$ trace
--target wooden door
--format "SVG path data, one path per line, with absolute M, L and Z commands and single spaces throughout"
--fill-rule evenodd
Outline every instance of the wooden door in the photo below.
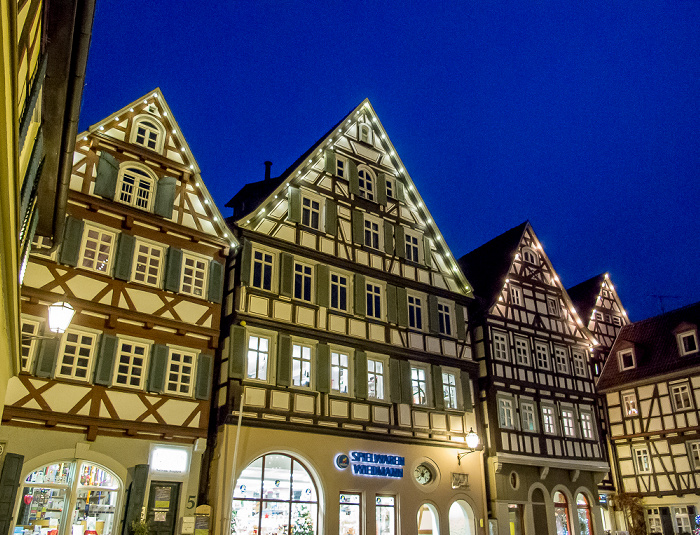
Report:
M 180 483 L 172 482 L 166 482 L 152 481 L 150 487 L 147 519 L 149 523 L 150 531 L 152 535 L 174 535 L 177 523 L 178 515 L 178 508 L 180 488 Z

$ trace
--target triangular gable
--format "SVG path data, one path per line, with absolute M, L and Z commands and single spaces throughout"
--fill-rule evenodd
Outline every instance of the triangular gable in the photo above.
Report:
M 411 206 L 414 217 L 424 225 L 432 239 L 433 248 L 438 251 L 437 260 L 441 269 L 447 270 L 467 295 L 472 295 L 472 286 L 462 272 L 419 193 L 413 181 L 397 153 L 369 100 L 365 99 L 360 105 L 355 108 L 313 145 L 278 177 L 246 185 L 225 205 L 239 208 L 231 222 L 243 228 L 255 229 L 266 215 L 281 210 L 280 205 L 285 202 L 287 187 L 302 185 L 306 180 L 322 185 L 326 164 L 326 151 L 341 148 L 371 160 L 389 170 L 403 185 L 406 203 Z M 361 145 L 352 138 L 361 123 L 371 125 L 373 142 L 371 147 Z M 240 208 L 244 198 L 245 206 Z
M 163 129 L 164 136 L 156 155 L 158 160 L 167 159 L 166 167 L 191 174 L 192 178 L 187 187 L 180 190 L 175 200 L 176 205 L 180 203 L 180 194 L 185 191 L 188 196 L 186 203 L 191 213 L 182 224 L 194 228 L 203 226 L 194 222 L 194 213 L 207 217 L 207 225 L 199 230 L 206 233 L 228 240 L 232 247 L 238 247 L 238 242 L 227 227 L 224 219 L 202 179 L 199 167 L 181 130 L 160 89 L 157 88 L 91 126 L 77 137 L 75 163 L 81 156 L 81 145 L 88 142 L 88 136 L 96 136 L 109 142 L 132 144 L 134 142 L 126 138 L 125 131 L 127 122 L 147 118 L 154 119 Z

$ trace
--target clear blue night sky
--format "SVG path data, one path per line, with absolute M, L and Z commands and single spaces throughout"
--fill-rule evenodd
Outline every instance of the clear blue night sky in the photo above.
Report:
M 232 213 L 223 206 L 245 183 L 263 179 L 265 160 L 271 160 L 275 177 L 356 105 L 368 96 L 456 258 L 529 218 L 566 287 L 608 270 L 633 321 L 660 313 L 657 294 L 675 296 L 663 300 L 667 310 L 700 300 L 700 218 L 700 2 L 689 0 L 662 2 L 493 2 L 395 2 L 337 2 L 239 1 L 205 2 L 98 0 L 81 119 L 81 131 L 156 87 L 161 88 L 201 168 L 203 178 L 225 217 Z

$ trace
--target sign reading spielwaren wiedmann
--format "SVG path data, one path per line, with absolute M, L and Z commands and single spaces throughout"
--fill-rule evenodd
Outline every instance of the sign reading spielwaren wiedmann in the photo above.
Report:
M 400 456 L 368 452 L 351 451 L 349 457 L 345 454 L 338 454 L 335 459 L 336 467 L 343 470 L 352 464 L 352 473 L 356 475 L 395 478 L 403 478 L 403 467 L 405 464 L 405 458 Z

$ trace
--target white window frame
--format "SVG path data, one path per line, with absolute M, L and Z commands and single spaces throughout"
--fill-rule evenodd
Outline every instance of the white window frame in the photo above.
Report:
M 385 307 L 384 297 L 385 293 L 385 288 L 383 284 L 371 279 L 367 279 L 365 282 L 365 313 L 366 317 L 374 319 L 380 320 L 384 319 Z M 377 315 L 377 297 L 379 302 L 379 310 Z M 370 314 L 370 306 L 372 312 Z M 370 303 L 370 297 L 371 299 L 371 306 Z
M 669 384 L 669 392 L 673 406 L 674 411 L 684 411 L 692 409 L 693 407 L 692 395 L 693 391 L 688 381 L 684 381 L 680 382 Z M 685 392 L 687 400 L 687 405 L 682 406 L 678 403 L 679 399 L 683 401 L 682 392 Z
M 590 411 L 585 411 L 581 410 L 579 413 L 581 436 L 583 439 L 592 440 L 596 438 L 595 429 L 595 421 L 593 413 Z
M 572 352 L 572 358 L 574 370 L 574 375 L 585 378 L 588 377 L 586 362 L 585 354 L 583 351 L 574 349 Z
M 537 364 L 538 369 L 551 370 L 551 361 L 549 349 L 549 345 L 547 343 L 535 340 L 535 349 Z
M 153 343 L 149 341 L 126 336 L 119 336 L 117 349 L 112 377 L 112 386 L 133 389 L 143 389 L 145 386 L 149 363 L 149 359 Z M 144 350 L 142 357 L 141 371 L 138 384 L 135 385 L 129 380 L 132 376 L 132 370 L 138 366 L 134 364 L 133 357 L 138 358 L 133 350 L 127 362 L 122 362 L 122 344 L 130 344 Z M 126 375 L 127 379 L 127 383 L 122 383 L 118 382 L 119 375 Z M 126 371 L 120 372 L 120 368 L 126 366 Z
M 113 263 L 116 252 L 115 253 L 118 232 L 113 229 L 86 222 L 84 228 L 77 267 L 85 270 L 104 274 L 110 276 L 113 270 Z M 107 259 L 100 264 L 105 266 L 103 270 L 95 267 L 98 263 L 99 245 L 103 243 L 102 235 L 107 235 L 111 237 L 109 244 L 109 251 L 106 253 Z M 95 255 L 92 259 L 86 257 L 87 244 L 88 240 L 95 241 L 98 247 L 94 249 Z M 88 235 L 91 230 L 98 233 L 98 238 L 93 238 Z M 92 262 L 94 266 L 89 266 L 85 265 L 85 261 Z
M 446 300 L 438 299 L 437 305 L 438 319 L 438 329 L 440 334 L 445 336 L 454 337 L 455 335 L 455 328 L 454 324 L 455 318 L 454 307 L 454 303 Z
M 368 399 L 383 401 L 388 400 L 387 383 L 386 379 L 388 378 L 389 370 L 389 361 L 388 357 L 371 354 L 367 355 L 368 385 L 367 384 Z M 373 378 L 376 385 L 380 385 L 381 392 L 381 396 L 376 393 L 376 387 L 374 396 L 370 387 Z M 377 364 L 381 364 L 381 371 L 377 371 Z
M 530 350 L 529 339 L 524 337 L 518 336 L 514 336 L 514 343 L 516 358 L 516 363 L 520 365 L 529 366 L 530 364 Z
M 180 289 L 180 293 L 202 299 L 206 299 L 208 288 L 208 277 L 210 260 L 203 256 L 192 253 L 187 251 L 183 251 L 181 270 Z M 196 282 L 201 280 L 201 295 L 196 295 L 197 287 Z M 200 273 L 200 269 L 196 266 L 199 262 L 203 263 L 203 267 L 201 271 L 202 276 L 196 276 Z M 194 262 L 192 266 L 187 265 L 188 261 Z M 192 282 L 186 283 L 186 278 L 190 278 Z M 186 271 L 191 269 L 192 273 L 188 275 Z M 187 284 L 190 288 L 189 290 L 185 289 Z
M 576 430 L 575 421 L 576 423 L 575 413 L 573 408 L 562 408 L 560 412 L 561 412 L 561 416 L 562 426 L 563 435 L 570 438 L 576 438 Z
M 523 306 L 523 296 L 521 288 L 512 284 L 510 286 L 510 300 L 512 305 L 519 306 Z
M 375 174 L 367 165 L 358 165 L 358 178 L 359 196 L 370 201 L 376 202 L 377 198 L 377 183 Z
M 410 329 L 422 331 L 424 327 L 424 311 L 423 306 L 425 299 L 423 295 L 412 293 L 407 293 L 408 319 L 408 325 Z
M 441 380 L 443 393 L 444 407 L 445 410 L 458 410 L 460 406 L 459 385 L 459 371 L 443 367 Z M 448 395 L 444 396 L 446 392 Z
M 691 521 L 687 506 L 675 506 L 671 508 L 674 525 L 675 533 L 691 533 Z
M 680 355 L 683 356 L 695 353 L 697 353 L 699 349 L 698 343 L 698 339 L 696 331 L 692 330 L 688 331 L 681 332 L 677 334 L 677 339 Z M 695 349 L 690 350 L 686 350 L 684 341 L 687 339 L 692 339 Z
M 510 362 L 509 353 L 509 346 L 508 337 L 507 333 L 493 329 L 492 334 L 492 338 L 493 356 L 494 360 L 497 360 L 505 362 Z M 501 347 L 500 344 L 504 344 L 505 347 Z M 499 356 L 502 354 L 504 356 Z
M 352 351 L 345 348 L 331 347 L 330 354 L 330 391 L 331 395 L 350 396 L 353 394 L 353 386 L 354 356 Z M 342 376 L 341 371 L 346 370 L 346 392 L 340 386 Z M 347 357 L 347 365 L 343 367 L 342 356 Z M 339 388 L 334 388 L 334 375 L 338 374 L 335 381 Z M 334 365 L 334 356 L 338 357 L 338 363 Z
M 271 367 L 273 360 L 274 351 L 273 336 L 269 333 L 264 333 L 253 330 L 246 333 L 245 377 L 245 380 L 259 382 L 268 383 L 273 380 Z M 251 368 L 254 358 L 255 372 L 251 375 Z M 267 344 L 267 351 L 265 351 L 265 345 L 260 343 L 261 340 L 266 340 Z M 263 373 L 264 368 L 264 377 L 262 377 Z
M 632 454 L 636 473 L 641 474 L 650 474 L 653 470 L 648 448 L 646 445 L 638 445 L 632 447 Z
M 168 345 L 169 350 L 168 354 L 164 385 L 164 393 L 174 395 L 185 397 L 193 397 L 196 378 L 196 366 L 199 352 L 190 348 L 181 347 L 181 346 Z M 192 358 L 189 367 L 189 374 L 182 368 L 189 365 L 183 359 L 188 357 Z M 176 362 L 175 355 L 182 357 L 183 361 Z M 171 378 L 176 373 L 178 377 L 175 382 Z M 174 366 L 180 366 L 180 371 L 174 371 Z M 183 381 L 183 378 L 188 375 L 190 381 Z M 186 385 L 187 389 L 183 391 L 182 387 Z M 170 388 L 174 382 L 175 388 Z
M 647 521 L 649 532 L 656 533 L 662 533 L 663 530 L 662 525 L 661 517 L 659 512 L 659 508 L 647 508 Z
M 369 124 L 365 123 L 358 123 L 358 141 L 369 144 L 372 144 L 372 128 Z
M 556 367 L 557 372 L 564 374 L 569 374 L 568 352 L 566 347 L 562 346 L 554 345 L 554 352 Z
M 293 295 L 294 299 L 310 303 L 314 303 L 314 283 L 315 279 L 314 274 L 315 269 L 313 265 L 307 264 L 302 262 L 294 261 L 293 264 Z M 308 279 L 308 289 L 306 286 L 306 282 Z
M 539 266 L 539 257 L 537 253 L 532 249 L 528 247 L 522 248 L 522 255 L 524 262 L 534 266 Z
M 163 245 L 147 240 L 139 238 L 135 239 L 130 281 L 136 283 L 158 288 L 162 288 L 165 269 L 164 268 L 166 260 L 166 249 Z M 151 276 L 149 272 L 151 268 L 151 262 L 155 257 L 151 254 L 154 249 L 160 252 L 159 256 L 160 260 L 157 268 L 154 283 L 148 280 Z M 140 260 L 139 254 L 147 254 L 146 270 L 142 272 L 138 270 L 139 265 L 144 264 Z M 140 247 L 148 247 L 148 253 L 141 253 L 139 250 Z M 138 280 L 136 276 L 143 276 L 145 280 Z
M 255 247 L 251 250 L 250 281 L 250 286 L 264 291 L 276 291 L 277 257 L 277 253 L 271 251 L 263 248 Z M 260 265 L 260 286 L 255 286 L 255 277 L 256 265 Z M 269 267 L 270 277 L 270 288 L 265 288 L 265 274 L 267 266 Z M 256 259 L 256 254 L 260 255 L 261 259 Z
M 387 196 L 389 198 L 396 200 L 396 178 L 390 175 L 386 175 L 385 180 Z
M 542 416 L 543 432 L 550 435 L 558 435 L 557 414 L 556 407 L 550 404 L 546 404 L 542 403 L 540 412 Z
M 624 371 L 630 369 L 634 369 L 636 366 L 636 358 L 635 353 L 633 348 L 629 348 L 627 349 L 621 350 L 617 352 L 618 362 L 620 371 Z M 631 356 L 632 364 L 628 366 L 624 366 L 625 356 Z
M 115 197 L 115 201 L 144 211 L 151 212 L 155 201 L 158 180 L 154 174 L 145 166 L 134 162 L 125 162 L 120 166 L 116 188 Z M 140 191 L 144 191 L 140 184 L 142 181 L 147 182 L 149 185 L 147 198 L 139 194 Z M 127 176 L 134 181 L 133 185 L 128 184 L 124 179 L 131 170 L 137 173 L 132 172 Z M 127 188 L 132 188 L 131 192 L 125 190 Z
M 424 254 L 422 244 L 423 243 L 422 236 L 418 233 L 404 228 L 404 244 L 403 244 L 406 260 L 417 264 L 423 263 Z
M 634 417 L 638 416 L 639 410 L 636 394 L 634 391 L 621 392 L 622 400 L 622 412 L 625 417 Z
M 291 386 L 295 388 L 312 389 L 314 376 L 314 365 L 315 361 L 314 357 L 315 349 L 314 344 L 308 342 L 304 340 L 292 339 L 291 369 Z M 304 384 L 305 366 L 308 366 L 308 375 L 306 378 L 306 384 Z M 297 362 L 299 363 L 298 370 L 294 368 Z
M 344 157 L 336 155 L 336 175 L 341 178 L 346 178 L 347 164 L 347 159 Z
M 497 399 L 497 406 L 499 427 L 503 429 L 515 429 L 515 420 L 514 401 L 513 399 L 499 396 Z
M 372 216 L 368 214 L 364 214 L 363 229 L 363 242 L 364 246 L 377 251 L 381 251 L 384 245 L 383 228 L 383 223 L 381 219 Z
M 351 292 L 352 278 L 345 273 L 336 271 L 331 271 L 329 274 L 329 306 L 332 310 L 336 310 L 341 312 L 348 313 L 351 311 Z M 333 306 L 333 295 L 334 285 L 337 289 L 337 306 Z M 341 296 L 343 288 L 345 291 L 345 308 L 340 307 L 342 301 Z M 338 277 L 336 281 L 333 280 L 334 277 Z M 342 284 L 341 278 L 345 280 Z
M 130 138 L 130 142 L 161 154 L 163 150 L 165 138 L 165 129 L 161 123 L 156 118 L 151 115 L 142 114 L 133 119 L 132 124 Z M 144 142 L 139 142 L 137 139 L 139 135 L 138 132 L 138 126 L 146 121 L 152 123 L 153 126 L 147 126 L 143 127 L 149 132 L 152 132 L 156 134 L 155 147 L 150 147 L 147 142 L 148 137 L 144 137 Z
M 696 440 L 694 441 L 689 441 L 686 443 L 690 466 L 695 470 L 700 470 L 700 441 Z
M 521 400 L 520 404 L 522 425 L 522 430 L 525 432 L 538 432 L 536 403 L 534 401 L 526 400 Z M 530 428 L 529 423 L 533 424 L 531 430 Z
M 305 227 L 320 231 L 324 228 L 324 198 L 318 195 L 315 195 L 303 189 L 301 191 L 301 224 Z M 317 226 L 312 225 L 314 212 L 317 217 Z M 315 209 L 312 204 L 316 202 L 318 206 Z M 308 202 L 308 206 L 304 205 L 306 200 Z
M 91 329 L 79 328 L 72 328 L 67 330 L 62 334 L 55 370 L 55 377 L 60 378 L 84 382 L 88 382 L 91 380 L 100 333 Z M 88 345 L 84 344 L 82 340 L 78 341 L 79 346 L 90 348 L 87 356 L 83 355 L 81 358 L 87 358 L 87 364 L 80 367 L 85 370 L 85 377 L 76 376 L 76 372 L 78 368 L 77 360 L 70 364 L 63 364 L 66 357 L 66 345 L 69 344 L 68 337 L 75 335 L 81 337 L 91 337 L 91 343 Z M 65 366 L 71 368 L 70 373 L 62 373 L 61 368 Z
M 556 316 L 560 316 L 559 307 L 557 300 L 551 297 L 547 297 L 547 307 L 549 315 Z
M 39 335 L 43 322 L 38 319 L 27 317 L 23 315 L 21 318 L 20 330 L 21 336 L 21 352 L 20 356 L 21 360 L 21 371 L 26 372 L 30 372 L 38 350 L 39 340 L 35 337 Z
M 411 378 L 411 397 L 413 405 L 426 407 L 431 405 L 430 401 L 432 396 L 432 384 L 430 371 L 431 371 L 429 366 L 422 363 L 410 362 Z M 416 401 L 416 385 L 418 388 L 418 394 L 420 397 L 421 385 L 423 382 L 425 394 L 422 402 L 419 397 Z

